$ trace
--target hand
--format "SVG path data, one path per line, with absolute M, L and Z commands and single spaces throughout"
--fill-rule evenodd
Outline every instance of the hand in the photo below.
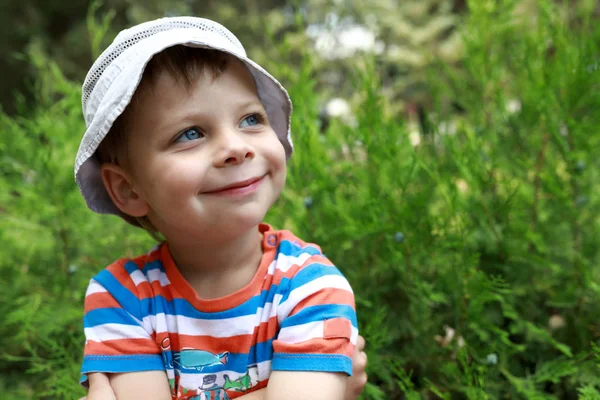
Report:
M 348 378 L 344 400 L 356 400 L 362 392 L 366 384 L 368 378 L 366 373 L 367 359 L 367 355 L 364 351 L 365 344 L 365 340 L 362 336 L 358 336 L 357 345 L 356 345 L 352 360 L 352 368 L 353 366 L 352 376 Z
M 90 373 L 88 376 L 89 384 L 89 388 L 87 396 L 78 400 L 116 400 L 116 398 L 107 375 L 103 373 Z

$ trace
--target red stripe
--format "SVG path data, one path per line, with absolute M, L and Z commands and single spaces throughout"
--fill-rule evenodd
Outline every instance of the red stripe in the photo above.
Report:
M 328 339 L 316 338 L 304 342 L 292 344 L 288 343 L 284 343 L 277 340 L 273 341 L 274 357 L 275 357 L 277 353 L 289 353 L 285 355 L 293 356 L 293 354 L 340 354 L 352 357 L 354 350 L 354 346 L 348 339 L 340 338 Z
M 160 351 L 155 342 L 149 339 L 119 339 L 115 340 L 110 340 L 99 342 L 88 340 L 85 346 L 84 353 L 86 356 L 91 355 L 128 355 L 151 354 L 160 354 Z
M 86 296 L 84 304 L 84 315 L 91 310 L 102 308 L 121 308 L 120 304 L 107 292 L 100 292 L 98 293 L 94 293 Z
M 138 298 L 138 291 L 133 281 L 124 266 L 127 262 L 132 260 L 121 259 L 107 267 L 107 269 L 117 280 L 120 284 L 126 288 L 133 294 Z
M 342 289 L 330 288 L 324 288 L 301 301 L 290 311 L 289 317 L 299 312 L 304 308 L 316 305 L 325 305 L 329 304 L 342 305 L 348 305 L 355 309 L 355 302 L 353 293 L 347 291 Z

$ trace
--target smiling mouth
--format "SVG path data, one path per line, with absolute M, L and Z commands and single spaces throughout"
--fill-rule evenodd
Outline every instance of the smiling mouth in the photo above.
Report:
M 204 194 L 231 195 L 242 194 L 247 194 L 252 192 L 257 189 L 260 185 L 264 177 L 264 174 L 263 176 L 251 178 L 249 179 L 225 186 L 215 190 L 204 192 Z

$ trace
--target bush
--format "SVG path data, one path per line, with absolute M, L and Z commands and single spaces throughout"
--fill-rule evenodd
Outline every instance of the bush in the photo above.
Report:
M 364 399 L 412 398 L 600 398 L 600 270 L 599 266 L 600 184 L 598 153 L 600 146 L 600 27 L 584 15 L 564 16 L 565 10 L 541 0 L 535 21 L 519 18 L 513 1 L 472 1 L 464 27 L 465 55 L 461 66 L 432 64 L 429 89 L 437 100 L 417 124 L 387 113 L 375 62 L 357 59 L 355 87 L 362 99 L 356 110 L 356 126 L 335 121 L 321 134 L 309 52 L 300 66 L 277 64 L 266 66 L 276 76 L 283 77 L 294 101 L 293 131 L 296 151 L 290 163 L 286 190 L 266 219 L 276 227 L 291 229 L 305 240 L 317 242 L 349 278 L 356 292 L 361 333 L 367 337 L 370 381 Z M 140 254 L 152 245 L 151 238 L 114 217 L 100 216 L 88 212 L 72 178 L 72 164 L 84 126 L 80 111 L 80 90 L 50 62 L 39 56 L 33 58 L 40 68 L 37 107 L 16 118 L 0 115 L 0 260 L 1 314 L 0 335 L 0 392 L 4 398 L 76 398 L 84 393 L 77 385 L 83 338 L 81 325 L 84 290 L 90 277 L 119 256 Z M 290 43 L 278 44 L 283 55 Z

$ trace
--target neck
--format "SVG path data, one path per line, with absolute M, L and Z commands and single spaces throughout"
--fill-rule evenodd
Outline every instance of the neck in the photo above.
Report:
M 169 241 L 169 249 L 176 265 L 183 276 L 196 291 L 201 298 L 212 298 L 221 297 L 232 293 L 242 288 L 251 281 L 260 263 L 262 256 L 262 235 L 259 231 L 257 225 L 252 228 L 228 240 L 218 241 L 213 240 L 199 241 Z

